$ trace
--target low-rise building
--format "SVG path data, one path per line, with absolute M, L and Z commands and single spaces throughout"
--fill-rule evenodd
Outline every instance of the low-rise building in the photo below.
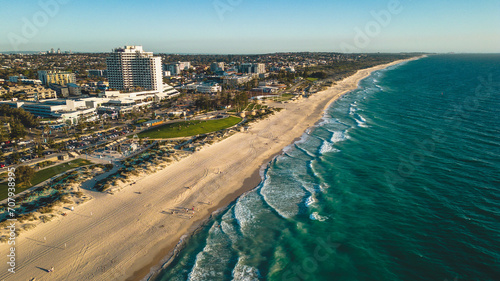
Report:
M 22 75 L 18 75 L 20 76 L 9 76 L 9 82 L 16 83 L 20 82 L 21 79 L 26 79 L 28 78 Z
M 226 85 L 233 87 L 237 87 L 239 85 L 243 84 L 252 80 L 253 78 L 253 76 L 249 75 L 238 76 L 234 75 L 232 76 L 228 76 L 223 78 L 223 82 L 225 86 Z
M 54 90 L 37 85 L 21 85 L 19 86 L 13 86 L 9 87 L 8 92 L 15 94 L 19 94 L 22 99 L 30 101 L 34 101 L 46 99 L 53 99 L 57 97 L 57 94 Z
M 222 91 L 222 87 L 217 83 L 211 82 L 208 83 L 202 82 L 198 83 L 193 83 L 184 85 L 179 88 L 190 91 L 195 91 L 199 93 L 206 93 L 210 94 L 220 92 Z
M 256 88 L 254 88 L 251 90 L 252 92 L 263 93 L 273 94 L 278 92 L 279 90 L 279 88 L 278 87 L 266 86 L 260 86 Z
M 0 96 L 2 96 L 8 93 L 9 91 L 6 89 L 2 87 L 0 87 Z
M 66 85 L 68 88 L 69 95 L 74 97 L 76 96 L 80 96 L 82 95 L 81 91 L 81 87 L 73 83 L 69 83 Z
M 65 98 L 69 97 L 69 89 L 68 87 L 64 85 L 54 84 L 50 84 L 50 86 L 49 87 L 56 92 L 57 96 L 61 98 Z
M 144 122 L 141 124 L 142 126 L 151 127 L 157 126 L 165 123 L 164 122 L 164 121 L 160 119 L 154 119 L 156 120 L 151 120 Z
M 210 94 L 217 93 L 222 91 L 222 87 L 217 83 L 203 83 L 199 85 L 198 86 L 196 89 L 197 92 L 202 93 L 206 93 Z
M 19 81 L 23 83 L 23 84 L 40 85 L 42 84 L 41 80 L 35 79 L 20 79 Z
M 5 104 L 15 108 L 22 108 L 37 117 L 44 118 L 50 118 L 59 119 L 64 122 L 68 121 L 73 124 L 76 124 L 80 120 L 89 118 L 96 115 L 96 108 L 88 108 L 85 101 L 81 100 L 77 101 L 73 100 L 48 100 L 41 102 L 18 102 L 16 101 L 0 102 L 0 104 Z
M 106 78 L 107 76 L 107 70 L 87 70 L 88 76 L 91 77 L 102 77 Z

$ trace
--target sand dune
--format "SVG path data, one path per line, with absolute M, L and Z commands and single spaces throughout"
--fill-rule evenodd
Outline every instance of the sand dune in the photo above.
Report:
M 396 62 L 360 71 L 329 89 L 297 102 L 283 104 L 284 110 L 251 126 L 247 132 L 236 134 L 220 142 L 205 148 L 157 173 L 145 177 L 115 195 L 95 196 L 94 200 L 77 207 L 65 217 L 41 225 L 17 238 L 16 245 L 16 274 L 7 273 L 7 263 L 1 262 L 0 280 L 29 280 L 34 277 L 40 280 L 140 280 L 168 253 L 172 251 L 183 235 L 189 234 L 216 210 L 227 205 L 243 193 L 257 186 L 260 181 L 259 169 L 286 146 L 290 144 L 321 118 L 326 107 L 341 95 L 357 87 L 357 83 L 373 71 L 401 62 Z M 3 243 L 0 248 L 4 261 L 11 246 Z M 50 274 L 43 270 L 53 266 L 56 270 Z M 194 214 L 184 209 L 196 208 Z

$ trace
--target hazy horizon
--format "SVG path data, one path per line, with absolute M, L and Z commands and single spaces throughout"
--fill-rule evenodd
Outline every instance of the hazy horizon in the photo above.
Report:
M 500 46 L 500 17 L 500 2 L 492 0 L 471 3 L 464 0 L 439 2 L 402 0 L 370 1 L 364 0 L 353 3 L 343 3 L 314 0 L 309 2 L 280 0 L 269 2 L 262 1 L 228 0 L 203 1 L 197 0 L 179 2 L 163 1 L 151 1 L 144 3 L 133 1 L 107 1 L 41 0 L 28 3 L 4 2 L 0 21 L 4 27 L 0 35 L 0 52 L 45 51 L 52 49 L 77 52 L 108 52 L 117 47 L 127 45 L 143 45 L 145 50 L 157 53 L 186 54 L 258 54 L 290 52 L 390 53 L 411 52 L 442 53 L 497 53 Z

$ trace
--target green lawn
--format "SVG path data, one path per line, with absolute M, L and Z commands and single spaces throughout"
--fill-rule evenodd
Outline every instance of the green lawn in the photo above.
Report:
M 314 82 L 320 79 L 316 78 L 308 77 L 310 78 L 306 78 L 306 80 L 313 82 Z
M 31 182 L 33 184 L 30 186 L 16 186 L 16 194 L 21 192 L 54 176 L 62 173 L 71 169 L 86 165 L 93 164 L 89 160 L 77 159 L 72 161 L 58 165 L 45 169 L 36 172 Z M 7 199 L 7 182 L 0 184 L 0 200 Z
M 147 137 L 155 139 L 173 138 L 182 137 L 186 137 L 218 131 L 227 128 L 231 127 L 237 124 L 241 121 L 241 118 L 235 117 L 230 117 L 222 119 L 203 121 L 186 121 L 168 124 L 152 128 L 148 130 L 142 132 L 137 135 L 141 138 L 145 138 Z

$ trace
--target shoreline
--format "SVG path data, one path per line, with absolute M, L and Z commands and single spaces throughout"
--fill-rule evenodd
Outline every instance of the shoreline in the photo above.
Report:
M 239 133 L 205 148 L 158 172 L 137 181 L 136 185 L 111 196 L 104 196 L 96 192 L 86 191 L 91 195 L 96 195 L 94 200 L 78 207 L 66 217 L 42 225 L 17 238 L 17 280 L 28 280 L 34 277 L 44 280 L 47 273 L 42 270 L 54 266 L 56 270 L 50 275 L 52 280 L 146 280 L 169 260 L 173 260 L 186 241 L 213 217 L 214 212 L 223 210 L 243 194 L 256 188 L 262 180 L 260 173 L 263 166 L 282 153 L 284 148 L 298 141 L 306 130 L 319 122 L 323 117 L 326 109 L 341 96 L 357 88 L 361 80 L 369 76 L 372 72 L 422 57 L 416 57 L 360 70 L 326 90 L 315 94 L 301 101 L 283 104 L 284 110 L 252 125 L 248 132 Z M 0 279 L 14 280 L 4 264 Z M 0 250 L 7 253 L 10 245 L 2 244 Z M 188 211 L 191 206 L 196 209 L 196 213 Z
M 234 202 L 239 198 L 259 187 L 263 179 L 261 173 L 264 169 L 267 166 L 277 157 L 283 154 L 284 149 L 302 139 L 302 135 L 295 138 L 290 144 L 286 146 L 278 153 L 271 157 L 261 165 L 259 169 L 255 170 L 254 175 L 253 175 L 245 180 L 241 188 L 236 191 L 232 194 L 228 194 L 225 199 L 232 198 L 225 205 L 223 204 L 218 208 L 208 217 L 194 225 L 192 230 L 188 233 L 184 235 L 181 241 L 168 251 L 164 252 L 165 253 L 161 258 L 157 258 L 157 263 L 154 262 L 138 271 L 133 273 L 135 274 L 126 279 L 126 281 L 149 281 L 158 276 L 159 272 L 169 266 L 192 237 L 202 230 L 202 228 L 221 212 L 225 210 Z M 355 75 L 361 71 L 376 68 L 386 65 L 385 67 L 370 71 L 363 77 L 357 80 L 355 88 L 344 91 L 336 95 L 325 105 L 320 119 L 317 120 L 313 125 L 309 126 L 306 130 L 315 126 L 321 121 L 329 107 L 340 98 L 351 91 L 356 90 L 362 80 L 370 76 L 373 72 L 385 69 L 392 66 L 427 57 L 425 55 L 404 60 L 400 60 L 366 69 L 358 70 Z M 256 184 L 244 184 L 248 181 L 252 181 Z M 328 91 L 336 85 L 334 85 L 324 91 Z M 236 197 L 230 196 L 236 194 Z

